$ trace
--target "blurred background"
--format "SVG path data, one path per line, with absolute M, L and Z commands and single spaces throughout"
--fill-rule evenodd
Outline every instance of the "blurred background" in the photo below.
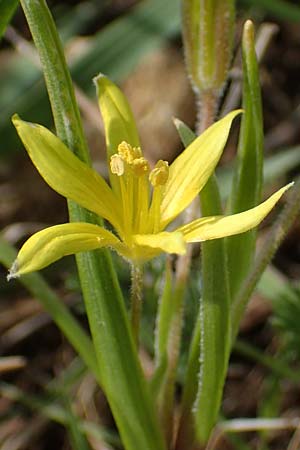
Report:
M 172 119 L 177 116 L 193 128 L 195 120 L 194 98 L 185 71 L 180 32 L 180 0 L 116 0 L 56 1 L 48 1 L 63 41 L 95 167 L 105 176 L 105 148 L 101 118 L 98 110 L 92 78 L 101 71 L 120 85 L 128 98 L 136 118 L 144 151 L 151 162 L 161 159 L 172 160 L 182 149 Z M 300 223 L 296 221 L 250 304 L 241 329 L 240 339 L 233 354 L 226 386 L 223 409 L 224 417 L 300 417 L 300 370 L 299 363 L 300 341 L 300 297 L 298 286 L 300 275 Z M 71 448 L 59 410 L 51 410 L 58 400 L 48 386 L 61 376 L 62 370 L 76 363 L 73 351 L 37 301 L 15 282 L 6 283 L 6 269 L 1 268 L 0 291 L 0 355 L 20 358 L 10 366 L 0 365 L 0 447 L 4 450 L 39 450 Z M 22 118 L 53 128 L 50 106 L 38 60 L 22 10 L 18 9 L 0 45 L 0 219 L 2 234 L 8 241 L 18 246 L 37 229 L 68 220 L 65 200 L 47 186 L 30 162 L 11 123 L 11 116 L 17 112 Z M 300 158 L 300 8 L 298 1 L 270 0 L 239 0 L 237 4 L 237 15 L 235 56 L 219 114 L 239 106 L 241 82 L 240 37 L 244 21 L 250 17 L 256 25 L 265 124 L 266 194 L 299 174 Z M 75 409 L 79 420 L 85 419 L 94 422 L 96 431 L 88 436 L 91 447 L 98 450 L 120 447 L 106 403 L 91 376 L 82 369 L 82 374 L 69 388 L 76 398 Z M 290 430 L 225 437 L 222 449 L 296 450 L 300 448 L 300 436 Z M 48 280 L 81 321 L 86 324 L 73 258 L 67 258 L 43 272 Z M 158 259 L 151 264 L 146 280 L 146 298 L 143 337 L 145 350 L 144 359 L 151 369 L 153 319 L 156 307 L 152 299 L 157 297 L 161 284 L 160 275 L 164 261 Z M 229 182 L 235 150 L 234 131 L 218 172 L 225 198 L 230 186 Z M 200 288 L 192 283 L 189 292 L 188 317 L 192 318 L 196 311 Z M 127 293 L 128 283 L 128 269 L 116 258 L 122 285 Z M 103 428 L 109 432 L 110 447 L 101 439 Z M 267 232 L 272 217 L 263 225 L 262 236 Z M 187 346 L 192 328 L 187 326 L 185 332 Z

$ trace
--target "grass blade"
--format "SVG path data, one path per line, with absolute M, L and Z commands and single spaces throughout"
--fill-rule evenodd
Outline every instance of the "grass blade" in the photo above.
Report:
M 190 428 L 190 423 L 186 419 L 189 410 L 193 410 L 196 431 L 198 440 L 203 443 L 207 441 L 214 425 L 219 411 L 227 368 L 229 355 L 230 331 L 230 304 L 225 243 L 222 238 L 214 241 L 202 243 L 202 297 L 200 301 L 200 313 L 197 326 L 200 331 L 200 371 L 197 375 L 197 379 L 185 384 L 183 396 L 184 400 L 184 413 L 182 417 L 181 432 L 180 438 L 186 438 L 187 433 L 184 429 L 185 425 Z M 215 175 L 213 175 L 200 194 L 202 212 L 203 216 L 222 214 L 222 208 L 220 195 Z M 193 132 L 184 124 L 176 119 L 175 124 L 185 147 L 193 140 Z M 187 372 L 193 379 L 196 375 L 195 369 L 198 365 L 199 354 L 195 350 L 197 342 L 192 347 Z M 196 381 L 198 388 L 196 398 L 192 398 L 193 392 L 191 387 Z M 178 448 L 189 448 L 186 442 L 178 442 Z
M 16 10 L 19 3 L 19 0 L 0 0 L 0 40 L 3 35 L 5 31 L 7 26 Z
M 200 341 L 200 367 L 198 391 L 194 408 L 197 436 L 200 442 L 206 443 L 217 419 L 221 402 L 229 356 L 231 336 L 230 297 L 227 267 L 226 251 L 224 239 L 219 239 L 202 243 L 202 297 L 200 303 L 200 313 L 199 317 L 201 334 Z M 222 213 L 220 196 L 214 174 L 200 194 L 203 217 Z
M 243 72 L 244 76 L 243 85 L 243 105 L 244 113 L 242 119 L 238 148 L 238 155 L 236 171 L 233 180 L 231 196 L 229 200 L 230 210 L 230 214 L 234 214 L 254 207 L 260 202 L 263 172 L 263 121 L 259 78 L 258 69 L 255 51 L 254 32 L 252 21 L 246 21 L 244 28 L 242 44 L 243 56 Z M 228 256 L 228 262 L 230 282 L 231 296 L 233 300 L 242 282 L 246 275 L 253 260 L 255 248 L 256 236 L 256 230 L 252 230 L 245 233 L 231 237 L 226 240 Z M 242 247 L 243 251 L 239 251 Z

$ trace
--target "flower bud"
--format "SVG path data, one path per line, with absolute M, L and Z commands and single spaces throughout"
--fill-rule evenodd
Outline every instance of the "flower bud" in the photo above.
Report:
M 207 91 L 218 93 L 222 90 L 232 58 L 232 48 L 234 32 L 235 10 L 234 0 L 182 0 L 182 23 L 184 48 L 187 68 L 193 88 L 198 94 Z

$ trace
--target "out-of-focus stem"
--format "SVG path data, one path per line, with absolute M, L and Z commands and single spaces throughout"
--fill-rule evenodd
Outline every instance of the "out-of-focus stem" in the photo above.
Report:
M 138 347 L 139 337 L 140 323 L 142 304 L 142 299 L 143 277 L 143 270 L 141 266 L 133 264 L 131 267 L 131 322 L 133 337 L 136 344 Z

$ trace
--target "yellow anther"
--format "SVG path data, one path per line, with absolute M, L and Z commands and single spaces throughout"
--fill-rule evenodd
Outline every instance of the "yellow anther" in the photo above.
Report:
M 156 164 L 153 170 L 150 172 L 149 179 L 153 187 L 160 186 L 158 185 L 163 185 L 167 182 L 169 174 L 169 166 L 167 161 L 159 160 Z
M 111 156 L 110 163 L 110 168 L 112 173 L 117 175 L 120 176 L 124 174 L 125 166 L 124 168 L 125 164 L 123 159 L 119 154 L 115 154 Z
M 143 157 L 139 157 L 134 159 L 131 166 L 135 175 L 140 176 L 144 175 L 149 173 L 149 164 L 147 160 Z
M 140 147 L 133 147 L 133 151 L 134 159 L 136 159 L 142 157 L 142 152 Z
M 142 156 L 141 149 L 138 147 L 133 147 L 129 144 L 124 141 L 119 144 L 118 149 L 118 153 L 126 163 L 131 164 L 132 164 L 133 160 Z

